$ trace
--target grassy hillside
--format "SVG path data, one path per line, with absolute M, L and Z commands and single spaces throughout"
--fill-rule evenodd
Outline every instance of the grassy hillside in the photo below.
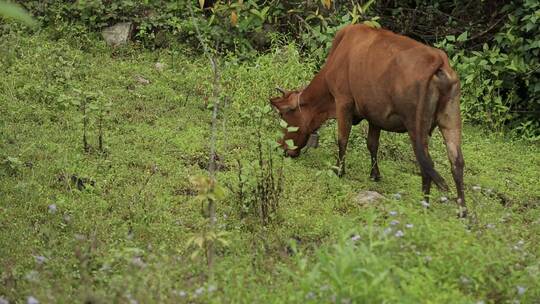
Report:
M 228 190 L 226 198 L 217 202 L 218 230 L 224 232 L 228 245 L 218 245 L 213 280 L 209 282 L 205 259 L 191 257 L 196 249 L 186 241 L 203 230 L 206 222 L 189 177 L 207 174 L 211 116 L 212 73 L 207 62 L 193 51 L 179 47 L 152 52 L 129 47 L 111 51 L 98 41 L 85 36 L 62 39 L 43 32 L 32 36 L 5 34 L 0 41 L 0 298 L 22 304 L 31 296 L 43 303 L 149 303 L 153 302 L 174 303 L 380 303 L 540 303 L 540 147 L 498 136 L 477 126 L 464 126 L 464 144 L 466 196 L 472 215 L 467 219 L 456 218 L 455 192 L 448 194 L 450 202 L 439 202 L 442 195 L 434 189 L 431 208 L 422 208 L 421 179 L 406 135 L 382 133 L 380 159 L 382 182 L 369 181 L 369 156 L 366 147 L 367 125 L 354 126 L 347 161 L 347 175 L 340 179 L 329 172 L 336 159 L 335 123 L 328 123 L 321 132 L 321 146 L 291 161 L 267 150 L 279 127 L 277 116 L 264 110 L 276 84 L 290 89 L 307 83 L 314 72 L 313 63 L 299 56 L 293 47 L 285 46 L 245 63 L 232 56 L 220 59 L 222 75 L 217 150 L 219 161 L 218 182 Z M 252 189 L 258 178 L 258 142 L 262 145 L 264 164 L 273 158 L 273 177 L 283 168 L 283 191 L 276 211 L 265 226 L 255 210 L 256 195 L 247 190 L 242 199 L 238 188 Z M 441 137 L 437 132 L 431 140 L 431 150 L 436 166 L 448 182 L 452 180 Z M 386 196 L 383 201 L 359 205 L 354 197 L 364 190 L 375 190 Z M 87 152 L 83 145 L 83 124 L 87 121 Z M 103 148 L 99 150 L 99 124 L 103 134 Z

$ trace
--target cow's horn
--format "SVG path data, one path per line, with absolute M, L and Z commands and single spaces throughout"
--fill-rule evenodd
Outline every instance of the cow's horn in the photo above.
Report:
M 277 90 L 283 94 L 284 96 L 286 93 L 287 92 L 283 89 L 279 87 L 276 87 L 276 91 Z

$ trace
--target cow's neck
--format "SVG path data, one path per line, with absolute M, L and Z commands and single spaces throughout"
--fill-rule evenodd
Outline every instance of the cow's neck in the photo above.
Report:
M 306 88 L 302 91 L 301 96 L 304 107 L 309 107 L 313 114 L 314 114 L 309 125 L 310 132 L 316 131 L 326 120 L 335 117 L 335 103 L 326 83 L 324 75 L 324 69 L 317 74 Z

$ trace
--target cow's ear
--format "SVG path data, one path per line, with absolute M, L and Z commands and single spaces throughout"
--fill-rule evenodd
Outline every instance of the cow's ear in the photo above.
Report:
M 275 98 L 271 99 L 271 102 L 272 106 L 276 108 L 281 113 L 285 113 L 291 111 L 295 109 L 295 104 L 290 101 L 290 98 L 285 98 L 281 97 L 279 98 Z
M 278 91 L 284 96 L 288 93 L 287 91 L 279 87 L 274 88 Z

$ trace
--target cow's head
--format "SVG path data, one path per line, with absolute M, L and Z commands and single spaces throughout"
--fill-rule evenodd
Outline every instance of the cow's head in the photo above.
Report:
M 296 127 L 299 129 L 292 131 L 293 130 L 284 129 L 284 137 L 279 142 L 285 151 L 286 155 L 292 157 L 296 157 L 300 154 L 300 150 L 305 146 L 312 130 L 308 129 L 312 118 L 310 109 L 303 106 L 301 98 L 301 91 L 286 91 L 277 87 L 277 89 L 283 96 L 272 98 L 270 101 L 272 105 L 279 113 L 282 119 L 291 127 Z M 290 148 L 285 141 L 291 139 L 296 147 Z

